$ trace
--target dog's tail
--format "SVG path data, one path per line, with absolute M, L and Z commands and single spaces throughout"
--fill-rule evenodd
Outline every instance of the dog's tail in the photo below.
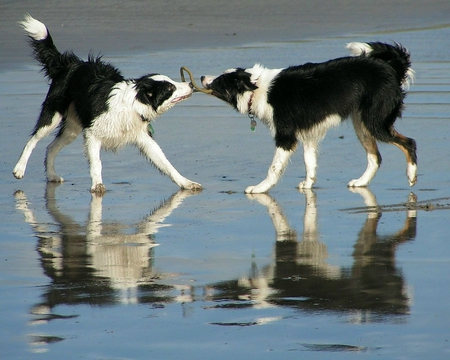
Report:
M 381 60 L 385 61 L 393 67 L 397 75 L 398 82 L 404 89 L 408 89 L 413 82 L 415 73 L 411 66 L 410 55 L 407 49 L 397 43 L 393 45 L 379 42 L 359 43 L 361 42 L 352 42 L 347 44 L 347 50 L 348 48 L 353 56 L 363 56 L 381 59 Z
M 81 60 L 71 52 L 63 53 L 65 54 L 60 53 L 54 44 L 51 36 L 46 26 L 41 22 L 33 18 L 30 14 L 25 15 L 24 20 L 19 22 L 19 23 L 24 29 L 26 33 L 30 38 L 30 44 L 33 50 L 34 58 L 42 65 L 44 74 L 51 79 L 55 78 L 62 69 L 73 63 L 79 63 Z

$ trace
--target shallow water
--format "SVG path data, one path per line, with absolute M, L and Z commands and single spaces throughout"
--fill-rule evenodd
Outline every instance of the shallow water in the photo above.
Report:
M 195 75 L 214 74 L 233 66 L 251 66 L 256 60 L 271 68 L 346 55 L 345 42 L 382 39 L 399 41 L 410 49 L 417 78 L 408 95 L 403 119 L 396 124 L 399 131 L 418 141 L 419 179 L 415 188 L 408 188 L 403 154 L 394 147 L 382 144 L 383 165 L 369 189 L 348 190 L 345 184 L 365 170 L 365 155 L 349 124 L 330 131 L 322 144 L 316 190 L 301 192 L 294 188 L 304 176 L 301 150 L 296 154 L 279 185 L 267 195 L 245 196 L 243 189 L 262 180 L 275 150 L 268 131 L 259 123 L 255 132 L 250 132 L 249 120 L 215 99 L 198 93 L 157 120 L 154 126 L 157 141 L 181 174 L 204 185 L 202 193 L 183 192 L 149 165 L 131 146 L 116 154 L 103 153 L 104 180 L 108 191 L 102 199 L 89 195 L 89 174 L 80 139 L 62 151 L 55 166 L 67 181 L 61 185 L 46 185 L 42 162 L 48 139 L 39 144 L 32 156 L 24 180 L 16 181 L 11 174 L 47 89 L 34 64 L 19 70 L 0 73 L 0 108 L 5 134 L 0 145 L 2 166 L 0 266 L 1 349 L 3 358 L 169 359 L 174 358 L 286 358 L 347 359 L 355 357 L 401 359 L 446 358 L 450 351 L 450 302 L 448 227 L 450 200 L 449 138 L 450 130 L 450 56 L 445 48 L 434 44 L 448 42 L 449 27 L 428 30 L 278 43 L 260 43 L 247 46 L 107 57 L 130 77 L 157 71 L 179 79 L 178 67 L 187 65 Z

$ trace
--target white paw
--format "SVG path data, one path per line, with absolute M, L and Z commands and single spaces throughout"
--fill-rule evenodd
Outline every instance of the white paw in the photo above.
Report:
M 416 184 L 417 180 L 417 166 L 415 163 L 414 165 L 408 164 L 407 172 L 407 176 L 410 187 L 414 186 Z
M 189 181 L 181 186 L 179 186 L 183 189 L 190 190 L 201 190 L 203 189 L 201 184 L 195 182 Z
M 247 194 L 260 194 L 265 193 L 269 190 L 268 189 L 258 186 L 248 186 L 245 190 L 244 192 Z
M 350 187 L 366 187 L 368 186 L 368 182 L 364 181 L 362 181 L 359 179 L 354 179 L 350 181 L 347 186 Z
M 24 176 L 25 170 L 22 166 L 18 166 L 18 165 L 14 168 L 13 173 L 13 174 L 16 179 L 22 179 Z
M 49 182 L 56 183 L 60 183 L 64 182 L 64 179 L 61 177 L 55 174 L 53 175 L 47 175 L 47 181 Z

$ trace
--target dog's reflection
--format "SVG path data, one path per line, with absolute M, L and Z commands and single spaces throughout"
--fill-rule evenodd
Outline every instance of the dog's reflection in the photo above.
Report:
M 350 316 L 350 321 L 359 322 L 384 321 L 409 312 L 410 297 L 400 268 L 396 265 L 395 254 L 398 245 L 414 239 L 416 234 L 416 223 L 415 196 L 411 194 L 407 202 L 412 206 L 405 206 L 406 218 L 399 231 L 388 235 L 379 235 L 377 230 L 383 209 L 377 205 L 375 196 L 366 188 L 350 190 L 362 196 L 366 206 L 357 210 L 367 213 L 364 223 L 355 240 L 351 264 L 347 266 L 337 265 L 330 261 L 327 246 L 318 227 L 319 222 L 316 195 L 312 190 L 303 190 L 305 205 L 302 234 L 297 234 L 274 198 L 265 194 L 247 195 L 250 200 L 258 202 L 266 208 L 275 229 L 274 261 L 259 269 L 254 262 L 251 267 L 250 274 L 233 280 L 219 281 L 205 286 L 180 288 L 179 296 L 172 291 L 176 285 L 165 284 L 164 274 L 158 274 L 153 265 L 155 241 L 154 236 L 164 221 L 193 192 L 181 191 L 174 194 L 149 215 L 135 225 L 133 231 L 122 222 L 112 224 L 102 220 L 102 198 L 92 194 L 89 216 L 86 224 L 81 224 L 60 210 L 55 199 L 55 184 L 48 183 L 46 197 L 46 210 L 55 223 L 45 224 L 37 222 L 23 192 L 16 193 L 17 205 L 39 239 L 37 247 L 45 274 L 51 279 L 51 283 L 43 288 L 42 302 L 32 309 L 35 322 L 47 321 L 64 316 L 53 314 L 51 309 L 60 304 L 92 304 L 101 306 L 125 302 L 134 302 L 158 304 L 177 302 L 203 301 L 214 302 L 213 308 L 217 307 L 226 309 L 252 307 L 284 306 L 308 312 L 322 312 L 342 313 Z M 338 237 L 329 241 L 340 241 Z
M 303 232 L 300 236 L 293 230 L 279 205 L 272 196 L 264 194 L 247 195 L 251 199 L 266 207 L 275 229 L 276 237 L 273 263 L 260 269 L 253 264 L 249 275 L 234 281 L 220 284 L 215 299 L 222 300 L 235 298 L 248 302 L 249 306 L 258 307 L 282 305 L 297 308 L 303 311 L 329 311 L 349 314 L 351 322 L 364 322 L 385 321 L 393 316 L 408 314 L 410 299 L 401 270 L 396 266 L 395 252 L 398 245 L 416 238 L 416 212 L 412 206 L 406 206 L 406 219 L 401 229 L 393 234 L 382 236 L 377 233 L 377 229 L 381 215 L 374 195 L 367 188 L 355 188 L 350 191 L 360 194 L 364 200 L 367 217 L 354 245 L 353 264 L 349 267 L 328 264 L 327 245 L 321 241 L 317 217 L 316 194 L 310 190 L 303 190 L 305 197 L 305 213 L 303 223 Z M 409 205 L 413 205 L 417 201 L 415 195 L 411 194 L 408 199 Z
M 85 303 L 103 305 L 121 302 L 137 302 L 137 287 L 152 284 L 159 276 L 152 267 L 153 249 L 156 245 L 154 236 L 163 225 L 163 221 L 190 196 L 197 192 L 182 190 L 175 193 L 141 221 L 131 226 L 127 226 L 122 223 L 108 223 L 102 221 L 102 205 L 103 197 L 92 194 L 88 219 L 86 224 L 81 224 L 60 210 L 55 200 L 55 189 L 59 184 L 48 183 L 45 198 L 47 211 L 55 223 L 46 224 L 39 222 L 30 208 L 25 194 L 20 191 L 16 192 L 16 207 L 23 212 L 26 222 L 31 225 L 38 240 L 37 250 L 40 255 L 41 263 L 45 273 L 52 281 L 43 295 L 44 302 L 31 311 L 43 314 L 47 311 L 47 318 L 51 319 L 49 309 L 61 303 L 70 304 Z M 58 230 L 53 230 L 56 223 Z

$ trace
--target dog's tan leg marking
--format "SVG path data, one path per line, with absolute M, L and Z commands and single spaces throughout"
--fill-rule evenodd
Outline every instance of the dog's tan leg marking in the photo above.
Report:
M 401 149 L 405 155 L 407 164 L 407 169 L 406 173 L 409 184 L 411 187 L 415 185 L 417 181 L 417 165 L 416 144 L 414 140 L 403 135 L 394 130 L 394 145 Z
M 351 180 L 348 184 L 349 187 L 364 187 L 368 186 L 371 180 L 372 180 L 381 164 L 381 158 L 375 138 L 368 131 L 360 120 L 358 116 L 353 117 L 353 124 L 357 135 L 362 145 L 366 149 L 367 159 L 368 163 L 365 171 L 360 178 Z

